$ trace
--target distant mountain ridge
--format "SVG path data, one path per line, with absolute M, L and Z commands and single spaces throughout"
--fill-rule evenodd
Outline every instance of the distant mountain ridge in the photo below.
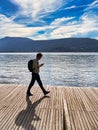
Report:
M 67 38 L 61 39 L 47 40 L 43 40 L 37 41 L 37 40 L 35 41 L 28 38 L 16 37 L 6 37 L 1 39 L 0 40 L 0 52 L 98 52 L 98 40 L 87 38 Z

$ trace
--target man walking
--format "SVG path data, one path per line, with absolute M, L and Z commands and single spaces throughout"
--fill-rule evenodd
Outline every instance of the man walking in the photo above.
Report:
M 46 91 L 43 86 L 42 82 L 40 78 L 39 71 L 40 67 L 41 67 L 45 64 L 40 64 L 40 66 L 38 61 L 42 58 L 42 55 L 43 57 L 42 53 L 37 53 L 36 57 L 37 58 L 33 60 L 32 68 L 33 66 L 32 78 L 27 90 L 27 96 L 32 96 L 33 94 L 32 95 L 30 91 L 35 82 L 35 79 L 37 81 L 40 87 L 44 94 L 45 95 L 49 93 L 51 91 Z

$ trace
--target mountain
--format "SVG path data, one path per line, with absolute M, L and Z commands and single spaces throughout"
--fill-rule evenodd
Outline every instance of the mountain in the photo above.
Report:
M 1 39 L 0 40 L 0 52 L 98 52 L 98 40 L 87 38 L 69 38 L 59 39 L 49 40 L 45 40 L 35 41 L 27 38 L 17 37 L 6 37 Z

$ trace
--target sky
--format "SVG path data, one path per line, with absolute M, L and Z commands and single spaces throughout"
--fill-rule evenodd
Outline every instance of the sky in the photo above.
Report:
M 98 0 L 0 0 L 0 38 L 7 37 L 5 36 L 18 37 L 25 37 L 30 38 L 34 40 L 46 40 L 53 39 L 68 38 L 72 37 L 81 38 L 89 38 L 98 39 Z

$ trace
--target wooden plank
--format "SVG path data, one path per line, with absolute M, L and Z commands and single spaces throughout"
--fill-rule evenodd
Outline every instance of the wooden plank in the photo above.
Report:
M 80 115 L 81 111 L 76 111 L 78 116 L 78 119 L 80 123 L 81 128 L 80 126 L 80 130 L 85 130 L 85 128 L 83 122 L 81 118 L 81 113 Z
M 71 112 L 71 98 L 70 99 L 69 88 L 63 88 L 63 96 L 66 101 L 66 104 L 67 104 L 67 109 L 68 109 L 69 117 L 70 118 L 71 130 L 75 130 L 74 120 L 73 120 L 72 112 Z M 67 130 L 67 125 L 65 121 L 65 126 Z M 67 118 L 66 118 L 66 113 L 65 113 L 65 119 L 67 120 Z M 66 111 L 65 112 L 66 112 Z
M 65 121 L 64 121 L 66 125 L 66 129 L 71 130 L 71 121 L 70 120 L 68 108 L 66 100 L 64 98 L 64 109 L 65 117 Z
M 0 101 L 1 103 L 2 99 L 7 98 L 8 95 L 15 89 L 17 85 L 13 85 L 9 84 L 11 85 L 7 85 L 3 84 L 5 85 L 2 84 L 2 86 L 0 85 L 1 86 L 0 91 Z
M 20 106 L 23 101 L 21 100 L 22 96 L 20 95 L 19 97 L 15 98 L 13 99 L 15 99 L 12 104 L 10 104 L 9 108 L 8 106 L 6 110 L 4 110 L 4 115 L 1 117 L 3 117 L 2 120 L 2 125 L 0 125 L 0 127 L 4 127 L 2 129 L 6 127 L 9 127 L 10 123 L 11 125 L 11 120 L 13 122 L 14 115 L 16 112 L 17 111 L 20 109 L 16 107 L 20 107 Z M 19 94 L 22 94 L 22 90 L 21 93 Z M 7 105 L 9 105 L 8 103 Z M 15 101 L 16 100 L 18 101 Z M 7 123 L 7 124 L 6 125 L 6 123 Z
M 98 110 L 97 103 L 98 105 L 97 99 L 97 95 L 93 93 L 91 97 L 91 91 L 94 89 L 88 88 L 77 88 L 73 87 L 75 88 L 63 88 L 65 89 L 64 96 L 64 101 L 66 105 L 64 106 L 66 121 L 66 130 L 71 130 L 69 129 L 76 130 L 84 130 L 88 129 L 90 130 L 94 129 L 96 130 L 98 127 L 98 115 L 97 117 Z M 95 114 L 96 112 L 96 115 L 93 115 Z M 92 112 L 93 114 L 91 114 Z M 66 106 L 68 107 L 65 107 Z
M 50 89 L 50 94 L 47 94 L 50 96 L 43 96 L 43 94 L 40 88 L 38 87 L 33 87 L 31 91 L 34 95 L 30 97 L 26 97 L 26 94 L 27 86 L 11 85 L 7 85 L 4 84 L 0 85 L 0 114 L 0 130 L 6 130 L 4 129 L 10 130 L 14 129 L 15 130 L 65 130 L 63 129 L 70 130 L 97 130 L 98 128 L 98 88 L 93 88 L 65 87 L 55 87 L 47 88 L 45 89 Z
M 88 88 L 87 90 L 83 90 L 87 97 L 88 101 L 88 103 L 91 109 L 96 111 L 98 108 L 98 100 L 95 98 L 94 97 L 89 91 Z M 97 95 L 97 97 L 98 97 L 98 96 Z

